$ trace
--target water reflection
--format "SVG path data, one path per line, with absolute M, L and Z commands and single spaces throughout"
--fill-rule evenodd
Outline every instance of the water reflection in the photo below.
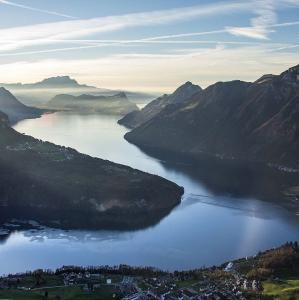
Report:
M 218 199 L 222 202 L 225 196 L 238 201 L 241 199 L 256 198 L 269 201 L 285 207 L 290 208 L 291 202 L 285 194 L 286 190 L 293 186 L 298 186 L 299 176 L 299 172 L 282 172 L 277 169 L 272 168 L 262 164 L 232 161 L 227 161 L 219 159 L 214 159 L 203 157 L 196 161 L 188 160 L 177 155 L 155 151 L 151 149 L 141 148 L 144 153 L 159 159 L 159 161 L 167 171 L 174 171 L 181 172 L 195 182 L 199 183 L 206 188 L 207 194 L 200 195 L 203 197 L 209 197 L 212 195 L 222 196 Z
M 299 225 L 297 220 L 285 210 L 269 202 L 264 202 L 259 199 L 277 196 L 275 190 L 280 179 L 274 174 L 270 175 L 266 171 L 258 172 L 254 169 L 241 166 L 225 167 L 220 164 L 207 164 L 204 160 L 200 167 L 176 159 L 167 163 L 163 155 L 158 156 L 140 149 L 126 142 L 123 137 L 127 130 L 116 123 L 118 117 L 91 115 L 74 115 L 63 113 L 57 113 L 34 120 L 26 120 L 16 125 L 16 129 L 39 138 L 74 148 L 84 153 L 121 163 L 164 177 L 185 187 L 186 192 L 182 203 L 156 225 L 145 229 L 127 232 L 109 231 L 65 231 L 57 229 L 44 228 L 23 230 L 19 228 L 12 228 L 9 235 L 4 237 L 0 246 L 0 273 L 14 272 L 43 267 L 55 268 L 66 264 L 91 265 L 124 263 L 134 265 L 149 265 L 167 269 L 185 269 L 221 263 L 235 258 L 254 254 L 259 251 L 279 245 L 290 240 L 299 240 Z M 292 184 L 295 179 L 284 178 L 287 184 Z
M 27 238 L 31 242 L 43 242 L 47 240 L 62 240 L 70 242 L 79 242 L 83 243 L 88 242 L 97 242 L 123 240 L 128 240 L 133 235 L 129 232 L 105 231 L 91 231 L 69 230 L 67 231 L 63 230 L 48 228 L 40 230 L 28 230 L 22 232 L 23 236 Z

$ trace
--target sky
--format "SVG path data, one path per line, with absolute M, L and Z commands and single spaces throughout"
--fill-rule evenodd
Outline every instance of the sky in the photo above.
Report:
M 0 82 L 6 83 L 19 82 L 27 83 L 38 81 L 51 76 L 68 75 L 80 82 L 104 88 L 118 89 L 156 93 L 168 93 L 188 80 L 205 87 L 218 81 L 225 81 L 237 79 L 253 81 L 265 74 L 272 73 L 277 74 L 299 63 L 299 0 L 229 0 L 223 1 L 207 0 L 45 0 L 0 0 Z

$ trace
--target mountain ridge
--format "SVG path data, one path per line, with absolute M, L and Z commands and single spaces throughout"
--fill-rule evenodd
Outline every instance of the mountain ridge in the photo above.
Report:
M 99 95 L 83 94 L 76 96 L 68 94 L 61 94 L 57 95 L 47 102 L 46 107 L 53 109 L 59 109 L 80 112 L 99 113 L 119 115 L 124 115 L 133 111 L 137 111 L 138 109 L 137 105 L 131 102 L 123 91 L 114 95 L 110 96 Z
M 21 120 L 31 118 L 37 118 L 41 116 L 45 111 L 45 110 L 40 109 L 27 106 L 22 103 L 9 91 L 3 87 L 0 87 L 0 111 L 1 111 L 7 115 L 10 123 L 13 124 Z
M 218 82 L 206 88 L 200 93 L 194 95 L 187 101 L 175 106 L 167 106 L 156 116 L 125 135 L 126 140 L 137 145 L 151 147 L 191 155 L 195 157 L 204 153 L 229 159 L 239 159 L 251 161 L 262 161 L 267 163 L 280 164 L 295 168 L 299 168 L 299 118 L 299 80 L 299 64 L 278 75 L 269 75 L 263 76 L 253 83 L 236 80 L 228 82 Z
M 73 94 L 76 96 L 86 93 L 97 95 L 101 94 L 105 96 L 110 96 L 118 93 L 125 92 L 129 99 L 135 103 L 146 103 L 151 100 L 154 96 L 146 93 L 130 91 L 114 90 L 105 88 L 101 88 L 80 83 L 75 79 L 67 75 L 60 76 L 56 76 L 50 77 L 34 83 L 0 83 L 0 85 L 8 89 L 26 105 L 39 106 L 44 104 L 54 97 L 59 94 Z
M 185 101 L 195 94 L 202 91 L 201 87 L 195 85 L 188 81 L 175 90 L 172 94 L 168 95 L 166 94 L 152 101 L 139 111 L 135 111 L 128 114 L 118 121 L 118 123 L 125 126 L 129 128 L 135 128 L 155 117 L 157 115 L 168 105 L 175 105 Z

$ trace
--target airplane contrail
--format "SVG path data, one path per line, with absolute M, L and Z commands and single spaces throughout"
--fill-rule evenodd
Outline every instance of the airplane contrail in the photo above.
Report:
M 4 0 L 0 0 L 0 3 L 12 6 L 29 10 L 39 12 L 48 14 L 62 17 L 71 19 L 75 19 L 75 17 L 68 15 L 52 11 L 46 10 L 41 9 L 29 6 L 24 5 L 9 1 Z

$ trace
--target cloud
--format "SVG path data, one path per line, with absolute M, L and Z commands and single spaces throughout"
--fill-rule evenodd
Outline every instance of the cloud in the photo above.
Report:
M 83 44 L 82 46 L 66 47 L 55 48 L 39 50 L 34 50 L 14 52 L 10 52 L 0 53 L 0 57 L 21 56 L 36 54 L 50 53 L 61 52 L 66 52 L 76 50 L 91 49 L 95 48 L 110 47 L 131 46 L 135 46 L 139 44 L 167 44 L 192 45 L 201 44 L 230 45 L 262 45 L 262 43 L 258 42 L 229 41 L 219 40 L 162 40 L 142 39 L 137 40 L 67 40 L 69 41 L 61 40 L 56 40 L 57 43 L 75 43 Z M 291 44 L 271 43 L 267 43 L 268 46 L 278 46 L 282 49 L 288 49 L 297 48 Z M 175 50 L 174 48 L 173 52 L 177 52 L 190 51 L 186 49 L 181 49 Z
M 209 41 L 199 40 L 200 41 L 194 40 L 190 41 L 184 40 L 179 41 L 177 40 L 168 40 L 179 38 L 212 35 L 222 33 L 230 33 L 234 29 L 230 28 L 231 29 L 223 29 L 211 31 L 196 32 L 154 36 L 132 40 L 116 40 L 108 39 L 104 40 L 94 39 L 54 39 L 50 38 L 21 40 L 13 39 L 5 40 L 0 40 L 0 52 L 19 49 L 20 48 L 31 47 L 35 45 L 62 44 L 79 44 L 84 46 L 69 47 L 50 49 L 36 50 L 17 52 L 13 52 L 0 54 L 0 56 L 14 56 L 26 54 L 47 53 L 81 49 L 96 48 L 106 46 L 112 46 L 121 45 L 154 43 L 161 44 L 174 43 L 180 44 L 187 43 L 185 44 L 198 43 L 217 43 L 246 44 L 246 42 L 227 42 L 220 40 Z M 269 25 L 266 27 L 270 29 L 273 28 L 293 26 L 299 25 L 299 21 L 294 21 L 292 22 L 286 22 Z M 253 34 L 258 35 L 255 31 Z M 242 29 L 238 28 L 238 32 Z
M 83 37 L 98 33 L 109 32 L 132 27 L 136 27 L 156 25 L 167 24 L 175 22 L 190 20 L 194 18 L 231 13 L 237 11 L 246 11 L 251 9 L 250 3 L 242 2 L 220 2 L 215 4 L 203 5 L 156 11 L 136 13 L 116 16 L 101 17 L 97 18 L 66 21 L 38 24 L 28 26 L 8 28 L 0 30 L 0 40 L 7 41 L 6 48 L 2 45 L 1 49 L 7 50 L 11 50 L 20 48 L 46 44 L 55 39 L 71 39 Z M 12 36 L 17 42 L 10 42 Z
M 273 52 L 278 51 L 285 50 L 294 49 L 299 47 L 299 44 L 294 44 L 292 45 L 287 45 L 277 48 L 275 48 L 272 50 Z
M 9 1 L 4 0 L 0 0 L 0 4 L 5 4 L 7 5 L 16 7 L 28 10 L 39 12 L 52 15 L 58 16 L 66 18 L 74 19 L 75 17 L 68 15 L 52 11 L 46 10 L 41 9 L 24 5 Z
M 259 0 L 252 4 L 256 7 L 254 10 L 257 16 L 251 19 L 251 27 L 227 27 L 227 31 L 232 34 L 238 36 L 243 36 L 256 39 L 268 39 L 269 33 L 274 31 L 269 29 L 271 25 L 275 24 L 277 20 L 275 9 L 275 0 Z
M 230 34 L 237 36 L 244 36 L 250 38 L 256 39 L 267 40 L 268 39 L 268 35 L 270 31 L 266 28 L 247 27 L 228 27 L 227 30 Z
M 283 1 L 287 4 L 294 5 L 296 6 L 299 5 L 299 0 L 285 0 Z
M 25 60 L 11 63 L 0 64 L 0 82 L 33 82 L 47 77 L 66 74 L 74 77 L 81 82 L 102 87 L 116 89 L 126 89 L 153 92 L 169 92 L 182 83 L 188 80 L 194 81 L 204 87 L 219 80 L 223 81 L 237 79 L 253 81 L 265 73 L 278 73 L 298 63 L 299 53 L 281 50 L 272 53 L 273 45 L 242 45 L 233 48 L 220 45 L 221 46 L 199 47 L 192 50 L 188 49 L 179 53 L 173 52 L 161 54 L 147 53 L 140 53 L 109 55 L 100 58 L 90 59 L 53 59 L 29 61 Z M 162 80 L 157 80 L 157 74 L 168 73 Z
M 125 46 L 143 44 L 224 44 L 239 45 L 262 44 L 258 42 L 230 41 L 216 40 L 178 40 L 175 38 L 180 38 L 189 37 L 211 35 L 222 33 L 232 33 L 232 28 L 228 29 L 224 29 L 209 31 L 176 34 L 152 36 L 133 40 L 92 39 L 55 39 L 49 38 L 26 40 L 0 40 L 0 57 L 11 56 L 17 56 L 47 53 L 61 52 L 86 49 L 98 48 L 110 46 Z M 77 46 L 69 47 L 64 47 L 38 50 L 34 50 L 14 52 L 8 52 L 6 51 L 38 45 L 47 45 L 49 44 L 77 44 Z M 269 31 L 273 28 L 293 26 L 299 25 L 299 21 L 279 23 L 266 26 Z M 271 45 L 278 45 L 284 47 L 286 49 L 297 48 L 290 44 L 284 45 L 278 43 L 271 43 Z M 262 39 L 264 38 L 258 36 L 258 33 L 255 29 L 250 35 Z M 238 32 L 245 29 L 237 28 Z M 270 46 L 269 42 L 266 43 Z
M 0 29 L 0 55 L 2 61 L 14 61 L 14 63 L 0 64 L 0 82 L 35 81 L 46 77 L 65 74 L 74 76 L 79 80 L 86 83 L 111 88 L 168 92 L 184 81 L 191 80 L 205 86 L 219 80 L 229 80 L 239 78 L 245 80 L 254 80 L 262 74 L 271 72 L 278 73 L 291 66 L 298 63 L 299 54 L 289 50 L 297 47 L 297 45 L 285 44 L 278 44 L 262 41 L 268 37 L 270 32 L 279 27 L 299 25 L 298 21 L 282 23 L 277 23 L 275 10 L 272 1 L 260 1 L 254 6 L 251 1 L 228 2 L 165 10 L 78 20 L 72 20 L 19 27 Z M 244 28 L 221 28 L 217 30 L 192 32 L 146 37 L 134 40 L 115 40 L 93 39 L 93 34 L 114 31 L 127 28 L 168 24 L 175 22 L 188 21 L 193 18 L 212 16 L 229 15 L 233 12 L 254 12 L 255 16 L 251 20 L 251 26 Z M 134 48 L 134 53 L 113 55 L 106 51 L 102 57 L 93 59 L 63 59 L 39 60 L 39 56 L 32 54 L 47 53 L 105 47 L 119 47 L 121 53 L 121 47 L 125 47 L 145 44 L 171 44 L 191 44 L 185 49 L 174 47 L 171 52 L 161 51 L 161 53 L 138 53 L 138 47 Z M 248 42 L 236 42 L 216 40 L 200 41 L 182 38 L 215 35 L 225 33 L 249 37 L 256 39 Z M 168 75 L 161 82 L 156 80 L 158 74 L 164 73 L 166 69 Z M 16 61 L 15 56 L 9 59 L 4 56 L 20 55 L 22 61 Z M 207 43 L 203 48 L 200 43 Z M 50 44 L 52 47 L 43 47 Z
M 0 29 L 0 51 L 9 51 L 29 47 L 66 43 L 74 44 L 75 43 L 86 46 L 92 44 L 95 48 L 93 40 L 88 40 L 78 39 L 97 33 L 113 31 L 130 27 L 135 27 L 164 24 L 186 20 L 191 18 L 222 14 L 237 11 L 252 11 L 252 2 L 245 3 L 241 2 L 226 3 L 222 2 L 211 5 L 204 5 L 159 11 L 147 12 L 115 16 L 78 20 L 48 23 L 4 29 Z M 173 38 L 179 38 L 221 34 L 226 33 L 258 39 L 267 39 L 268 34 L 277 27 L 298 25 L 299 22 L 273 23 L 276 19 L 272 1 L 268 0 L 266 1 L 259 1 L 254 11 L 259 15 L 251 20 L 253 27 L 228 27 L 217 30 L 155 36 L 140 39 L 139 42 L 166 40 Z M 49 53 L 53 51 L 44 49 L 39 52 Z M 78 45 L 77 47 L 69 47 L 69 50 L 80 49 Z M 131 41 L 121 41 L 122 45 Z M 107 41 L 105 42 L 110 44 L 114 41 Z M 32 54 L 39 53 L 32 50 Z M 67 51 L 66 47 L 65 48 L 60 51 Z M 52 52 L 59 51 L 58 49 Z M 136 43 L 139 41 L 132 41 Z
M 291 22 L 286 22 L 282 23 L 274 24 L 268 27 L 271 27 L 269 28 L 274 27 L 272 28 L 279 27 L 283 27 L 292 26 L 299 25 L 299 21 L 295 21 Z
M 189 37 L 196 36 L 211 35 L 215 34 L 224 33 L 228 31 L 225 29 L 219 29 L 221 30 L 217 30 L 200 32 L 185 33 L 179 34 L 166 35 L 151 37 L 143 39 L 144 40 L 150 41 L 166 39 L 173 38 Z

